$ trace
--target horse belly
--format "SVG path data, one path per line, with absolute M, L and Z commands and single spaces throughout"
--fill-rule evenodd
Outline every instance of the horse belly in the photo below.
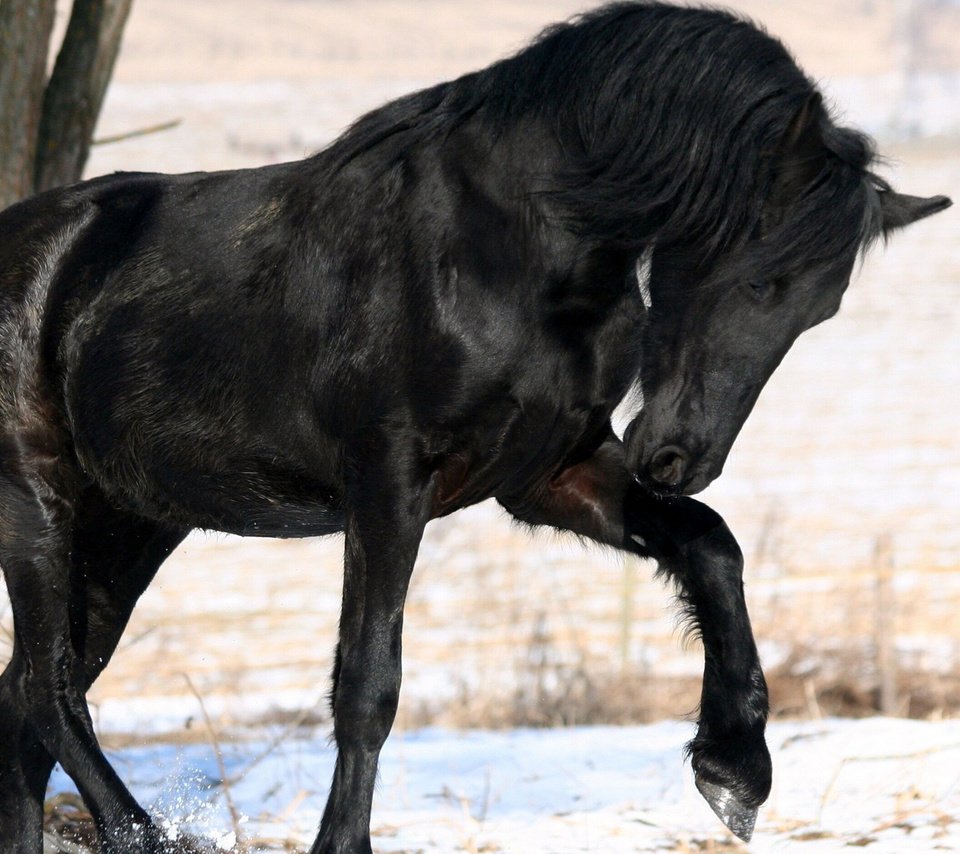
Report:
M 343 530 L 342 490 L 331 476 L 310 470 L 305 464 L 250 454 L 235 456 L 223 455 L 206 444 L 182 443 L 169 436 L 164 447 L 126 444 L 114 449 L 108 457 L 93 458 L 83 434 L 76 437 L 85 471 L 118 504 L 135 513 L 178 526 L 214 530 L 245 536 L 292 537 L 319 536 Z
M 179 350 L 171 338 L 151 328 L 127 335 L 112 334 L 108 323 L 102 331 L 77 344 L 65 385 L 69 426 L 76 454 L 84 472 L 118 503 L 138 514 L 184 526 L 206 528 L 246 535 L 275 536 L 311 536 L 343 529 L 340 442 L 322 431 L 311 414 L 306 394 L 297 395 L 278 378 L 272 382 L 244 367 L 230 350 L 215 352 L 192 346 Z
M 234 466 L 226 465 L 217 473 L 190 471 L 166 472 L 154 478 L 154 483 L 165 486 L 158 500 L 166 502 L 169 513 L 190 523 L 190 527 L 197 527 L 245 536 L 292 538 L 324 535 L 342 531 L 344 526 L 342 495 L 339 491 L 300 472 L 266 465 L 251 466 L 248 461 Z

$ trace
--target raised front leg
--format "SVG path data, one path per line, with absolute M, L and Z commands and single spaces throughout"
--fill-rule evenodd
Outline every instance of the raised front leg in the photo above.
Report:
M 688 745 L 697 788 L 726 826 L 745 842 L 751 839 L 759 806 L 767 799 L 771 785 L 771 759 L 763 737 L 768 713 L 768 694 L 748 616 L 742 584 L 743 560 L 741 550 L 723 520 L 706 505 L 689 498 L 653 502 L 635 486 L 630 487 L 626 509 L 627 528 L 640 549 L 659 561 L 659 571 L 673 578 L 684 606 L 703 643 L 705 662 L 697 735 Z
M 311 854 L 370 854 L 369 822 L 379 754 L 395 719 L 401 680 L 401 638 L 404 601 L 432 499 L 430 484 L 419 481 L 414 460 L 384 445 L 366 449 L 356 478 L 349 491 L 346 515 L 343 599 L 332 698 L 335 736 L 338 752 L 331 791 Z
M 719 514 L 692 498 L 661 499 L 646 492 L 628 475 L 620 442 L 612 435 L 589 459 L 566 468 L 525 496 L 500 497 L 501 502 L 514 516 L 530 524 L 553 526 L 659 562 L 659 571 L 672 579 L 693 624 L 704 642 L 705 664 L 698 732 L 688 747 L 698 789 L 723 822 L 740 838 L 750 840 L 759 807 L 768 796 L 771 784 L 771 760 L 763 737 L 768 711 L 768 698 L 743 595 L 741 550 Z

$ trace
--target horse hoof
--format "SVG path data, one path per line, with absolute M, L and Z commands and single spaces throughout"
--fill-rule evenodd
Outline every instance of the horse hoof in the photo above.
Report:
M 752 837 L 758 813 L 758 806 L 748 806 L 729 789 L 723 786 L 710 782 L 699 777 L 695 777 L 696 787 L 715 813 L 729 830 L 742 841 L 749 842 Z

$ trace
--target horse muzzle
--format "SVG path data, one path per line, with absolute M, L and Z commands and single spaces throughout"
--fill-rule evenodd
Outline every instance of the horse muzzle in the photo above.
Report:
M 632 423 L 624 436 L 628 465 L 636 481 L 649 492 L 661 496 L 693 495 L 705 489 L 722 472 L 722 467 L 711 464 L 708 454 L 692 450 L 690 444 L 675 441 L 662 444 L 636 441 L 635 431 Z

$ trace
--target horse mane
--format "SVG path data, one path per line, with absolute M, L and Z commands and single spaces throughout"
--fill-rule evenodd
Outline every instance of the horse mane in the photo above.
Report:
M 678 7 L 658 2 L 617 2 L 580 15 L 543 31 L 529 46 L 483 70 L 398 99 L 362 117 L 328 149 L 337 168 L 393 138 L 396 156 L 419 141 L 441 137 L 475 116 L 494 140 L 527 119 L 538 120 L 556 139 L 564 165 L 559 173 L 541 176 L 539 192 L 571 229 L 589 240 L 623 246 L 698 242 L 709 259 L 756 234 L 763 205 L 771 190 L 774 157 L 793 119 L 818 90 L 781 43 L 746 18 L 718 9 Z M 886 185 L 867 170 L 875 158 L 873 142 L 861 132 L 837 126 L 823 107 L 818 120 L 828 157 L 791 208 L 790 226 L 769 243 L 779 248 L 768 260 L 771 267 L 797 259 L 836 258 L 854 242 L 864 247 L 882 232 L 868 186 L 883 190 Z

